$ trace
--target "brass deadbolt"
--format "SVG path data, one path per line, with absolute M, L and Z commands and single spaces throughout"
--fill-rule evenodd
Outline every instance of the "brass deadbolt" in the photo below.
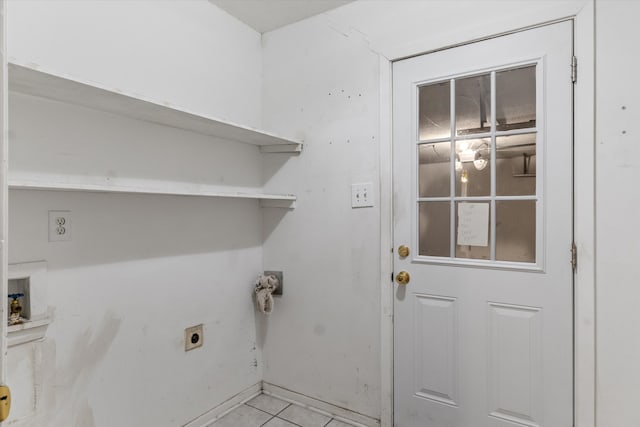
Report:
M 396 282 L 400 285 L 404 285 L 408 284 L 410 280 L 410 276 L 408 272 L 404 271 L 400 271 L 396 276 Z
M 398 255 L 403 258 L 409 256 L 410 252 L 409 248 L 408 247 L 404 245 L 400 245 L 398 248 Z

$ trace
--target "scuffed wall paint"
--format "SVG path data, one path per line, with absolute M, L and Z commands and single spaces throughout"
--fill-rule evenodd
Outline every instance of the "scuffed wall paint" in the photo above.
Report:
M 12 397 L 11 418 L 5 423 L 10 426 L 19 425 L 33 425 L 36 407 L 39 406 L 39 400 L 41 392 L 41 372 L 39 367 L 42 363 L 42 357 L 41 346 L 37 343 L 29 343 L 9 348 L 6 359 L 7 363 L 7 370 L 10 379 L 19 376 L 20 381 L 15 381 L 7 382 L 11 388 Z
M 49 301 L 57 310 L 47 333 L 43 354 L 42 399 L 37 418 L 52 427 L 112 425 L 115 407 L 122 426 L 176 426 L 184 424 L 259 381 L 262 377 L 259 352 L 255 347 L 254 310 L 251 298 L 252 284 L 262 265 L 260 209 L 254 201 L 216 201 L 188 198 L 63 193 L 14 191 L 11 195 L 11 237 L 14 242 L 13 260 L 35 256 L 48 259 Z M 46 242 L 46 211 L 52 206 L 65 206 L 74 212 L 74 241 L 55 246 Z M 184 353 L 184 327 L 204 323 L 204 346 L 200 349 Z M 184 221 L 182 228 L 161 233 L 162 225 L 178 220 Z
M 92 380 L 94 371 L 102 360 L 108 356 L 109 350 L 120 330 L 122 319 L 116 317 L 112 311 L 107 311 L 94 331 L 91 325 L 75 336 L 72 346 L 72 351 L 65 360 L 60 360 L 56 372 L 56 400 L 57 404 L 55 409 L 48 418 L 50 425 L 63 425 L 68 422 L 79 426 L 92 427 L 96 425 L 92 407 L 88 398 L 89 385 Z

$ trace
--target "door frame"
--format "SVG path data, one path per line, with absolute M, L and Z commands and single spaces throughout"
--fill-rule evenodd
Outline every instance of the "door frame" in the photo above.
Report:
M 595 107 L 595 10 L 594 1 L 590 0 L 570 14 L 553 17 L 532 15 L 533 24 L 525 24 L 500 33 L 491 33 L 481 37 L 474 37 L 465 42 L 444 46 L 433 46 L 425 39 L 422 49 L 416 48 L 413 54 L 407 54 L 406 45 L 393 47 L 389 52 L 381 53 L 379 60 L 380 86 L 380 226 L 381 246 L 380 250 L 381 268 L 380 284 L 381 294 L 381 427 L 393 426 L 393 308 L 394 304 L 393 283 L 393 192 L 392 117 L 392 63 L 409 57 L 422 55 L 562 21 L 571 20 L 573 24 L 574 51 L 579 63 L 577 82 L 573 85 L 573 172 L 574 186 L 573 227 L 574 241 L 578 249 L 578 262 L 574 277 L 574 425 L 581 427 L 595 427 L 596 400 L 596 340 L 595 329 L 596 311 L 595 288 Z M 566 260 L 569 262 L 569 247 Z

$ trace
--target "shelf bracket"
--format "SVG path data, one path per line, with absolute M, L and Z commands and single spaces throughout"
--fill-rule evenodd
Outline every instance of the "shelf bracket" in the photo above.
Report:
M 270 145 L 264 145 L 260 146 L 261 153 L 298 153 L 302 152 L 303 144 L 297 143 L 299 144 L 292 144 Z
M 287 200 L 265 199 L 261 199 L 260 204 L 262 208 L 281 208 L 293 210 L 296 206 L 296 200 Z

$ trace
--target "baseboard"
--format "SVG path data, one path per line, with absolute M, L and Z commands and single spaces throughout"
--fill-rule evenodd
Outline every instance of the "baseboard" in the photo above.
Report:
M 262 392 L 262 382 L 258 382 L 232 397 L 226 401 L 189 422 L 182 427 L 204 427 L 222 417 L 232 410 L 250 400 Z
M 264 394 L 268 394 L 281 399 L 310 409 L 330 416 L 344 422 L 355 426 L 368 427 L 380 427 L 380 421 L 365 415 L 357 413 L 347 409 L 325 402 L 313 398 L 263 381 L 262 386 L 262 390 Z

